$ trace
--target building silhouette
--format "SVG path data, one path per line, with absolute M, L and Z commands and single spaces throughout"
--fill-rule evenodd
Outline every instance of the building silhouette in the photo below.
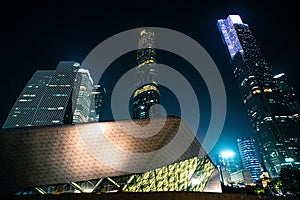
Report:
M 146 29 L 141 30 L 138 44 L 137 57 L 137 64 L 135 72 L 135 87 L 136 89 L 133 95 L 133 119 L 145 119 L 151 117 L 156 117 L 160 116 L 161 112 L 159 107 L 153 105 L 159 104 L 160 100 L 160 92 L 158 86 L 158 77 L 155 54 L 155 33 L 148 28 L 144 28 Z
M 300 129 L 299 120 L 299 111 L 291 110 L 285 102 L 284 94 L 280 90 L 258 45 L 255 38 L 248 25 L 242 22 L 240 16 L 236 15 L 230 15 L 225 19 L 218 20 L 217 25 L 223 42 L 227 48 L 233 72 L 244 104 L 245 104 L 247 115 L 249 116 L 253 129 L 256 134 L 256 139 L 258 143 L 261 156 L 265 166 L 271 178 L 278 177 L 282 167 L 289 165 L 300 167 L 300 155 L 296 152 L 300 149 L 299 142 Z
M 243 138 L 237 139 L 237 143 L 240 155 L 244 168 L 250 171 L 250 173 L 253 183 L 259 183 L 261 182 L 260 177 L 262 173 L 262 171 L 260 163 L 258 150 L 254 139 L 250 137 L 245 137 Z

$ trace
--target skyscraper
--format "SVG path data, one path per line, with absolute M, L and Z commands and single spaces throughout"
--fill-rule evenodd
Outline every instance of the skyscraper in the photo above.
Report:
M 106 91 L 103 85 L 93 85 L 92 92 L 91 96 L 92 96 L 90 112 L 90 117 L 89 121 L 92 122 L 98 122 L 102 120 L 103 118 L 104 111 L 105 97 Z
M 56 70 L 37 71 L 29 81 L 21 93 L 10 112 L 2 128 L 11 128 L 18 127 L 35 126 L 61 124 L 72 121 L 72 106 L 70 101 L 74 82 L 79 67 L 79 63 L 62 61 L 57 66 Z
M 155 117 L 160 116 L 160 110 L 158 106 L 152 106 L 160 102 L 160 94 L 158 86 L 158 78 L 156 62 L 155 55 L 155 43 L 154 39 L 155 35 L 152 31 L 147 28 L 141 31 L 138 45 L 137 56 L 137 65 L 135 75 L 136 80 L 135 85 L 136 89 L 133 96 L 133 119 L 143 119 L 151 117 Z
M 279 176 L 281 168 L 287 165 L 300 166 L 300 156 L 298 152 L 300 147 L 299 142 L 300 129 L 299 120 L 299 113 L 295 113 L 289 109 L 287 105 L 282 100 L 282 93 L 280 93 L 264 57 L 248 25 L 242 22 L 240 16 L 236 15 L 230 15 L 225 19 L 218 20 L 217 25 L 224 43 L 228 50 L 233 73 L 235 77 L 244 103 L 259 145 L 259 149 L 265 166 L 272 179 L 273 178 Z
M 256 147 L 256 144 L 254 139 L 250 137 L 244 137 L 246 138 L 237 139 L 237 143 L 240 155 L 244 168 L 250 171 L 251 176 L 254 183 L 260 183 L 260 177 L 262 173 L 261 166 L 260 166 L 258 150 Z
M 88 70 L 80 69 L 80 65 L 78 62 L 70 61 L 61 61 L 55 70 L 44 70 L 46 71 L 39 70 L 34 74 L 25 87 L 10 112 L 2 128 L 26 127 L 29 126 L 39 126 L 78 123 L 88 122 L 90 113 L 92 86 L 93 82 L 89 74 Z
M 3 125 L 3 128 L 23 127 L 28 126 L 32 126 L 37 108 L 37 106 L 43 97 L 43 93 L 52 77 L 54 71 L 50 70 L 43 70 L 45 71 L 37 70 L 31 78 L 19 96 L 12 108 Z
M 77 94 L 75 94 L 75 102 L 73 118 L 72 122 L 73 124 L 89 122 L 90 121 L 89 116 L 90 118 L 90 109 L 92 102 L 92 95 L 93 81 L 88 70 L 82 68 L 78 70 L 77 76 L 75 81 L 74 90 Z
M 280 73 L 273 76 L 274 80 L 277 86 L 279 91 L 282 95 L 282 103 L 287 105 L 288 109 L 293 113 L 300 113 L 300 108 L 298 103 L 296 97 L 295 91 L 293 87 L 289 81 L 285 73 Z

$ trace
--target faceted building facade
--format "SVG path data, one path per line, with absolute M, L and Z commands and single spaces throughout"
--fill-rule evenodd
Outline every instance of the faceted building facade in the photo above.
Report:
M 204 191 L 206 185 L 208 181 L 215 169 L 215 167 L 208 157 L 199 158 L 199 156 L 176 163 L 172 164 L 150 171 L 146 172 L 142 174 L 135 174 L 130 177 L 128 182 L 123 189 L 123 191 L 127 192 L 139 192 L 172 191 Z
M 231 66 L 239 88 L 244 105 L 245 104 L 246 110 L 252 124 L 253 129 L 256 134 L 256 138 L 261 156 L 265 166 L 271 178 L 278 177 L 280 172 L 281 168 L 287 165 L 300 166 L 300 156 L 297 152 L 300 147 L 299 139 L 300 131 L 299 111 L 295 111 L 290 110 L 284 99 L 283 94 L 278 87 L 272 75 L 265 59 L 248 25 L 242 22 L 240 16 L 236 15 L 230 15 L 225 19 L 218 20 L 217 25 L 224 43 L 228 50 Z
M 159 104 L 160 100 L 160 92 L 158 86 L 158 77 L 155 54 L 155 33 L 147 28 L 141 31 L 138 45 L 137 56 L 137 66 L 135 72 L 135 85 L 136 89 L 133 95 L 133 119 L 145 119 L 151 117 L 156 117 L 160 116 L 161 112 L 159 107 L 152 105 Z
M 221 192 L 221 186 L 218 171 L 192 132 L 180 118 L 172 116 L 166 118 L 151 119 L 151 127 L 147 127 L 148 119 L 135 120 L 135 124 L 130 120 L 78 124 L 4 129 L 0 130 L 0 160 L 1 164 L 0 181 L 1 186 L 6 186 L 0 188 L 0 193 L 35 194 L 51 194 L 84 192 L 93 193 L 101 193 L 119 191 L 127 192 L 140 191 L 188 191 Z M 151 137 L 134 137 L 135 134 L 152 135 Z
M 244 168 L 250 171 L 251 177 L 253 182 L 255 183 L 259 183 L 261 182 L 260 177 L 262 173 L 261 165 L 260 165 L 258 149 L 257 149 L 255 140 L 253 138 L 249 137 L 245 138 L 243 138 L 237 139 L 237 143 L 240 155 Z

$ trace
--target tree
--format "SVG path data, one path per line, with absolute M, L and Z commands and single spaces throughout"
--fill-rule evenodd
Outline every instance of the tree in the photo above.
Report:
M 299 181 L 300 175 L 300 171 L 298 168 L 289 166 L 289 167 L 282 168 L 281 170 L 279 179 L 282 181 L 282 192 L 285 194 L 295 194 L 296 196 L 300 196 L 300 179 Z
M 290 195 L 296 196 L 300 197 L 300 171 L 298 168 L 289 166 L 281 169 L 280 174 L 278 178 L 272 180 L 268 185 L 268 187 L 267 187 L 271 194 L 281 194 L 289 196 Z

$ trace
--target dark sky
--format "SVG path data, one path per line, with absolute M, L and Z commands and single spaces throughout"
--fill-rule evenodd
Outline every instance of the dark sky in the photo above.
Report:
M 252 134 L 250 124 L 248 120 L 234 80 L 227 55 L 216 26 L 217 20 L 226 18 L 230 14 L 239 14 L 244 22 L 250 26 L 273 73 L 285 72 L 296 90 L 300 91 L 298 55 L 300 42 L 297 30 L 298 19 L 296 10 L 297 6 L 290 2 L 270 1 L 166 1 L 99 1 L 95 2 L 83 1 L 30 1 L 14 2 L 1 6 L 0 19 L 1 29 L 0 46 L 1 70 L 1 94 L 0 126 L 2 126 L 6 117 L 18 96 L 35 71 L 41 69 L 55 69 L 60 60 L 72 60 L 82 62 L 89 52 L 103 40 L 118 33 L 129 29 L 148 26 L 157 26 L 177 30 L 193 38 L 205 48 L 213 59 L 220 71 L 226 87 L 228 106 L 227 116 L 223 132 L 214 150 L 216 152 L 234 145 L 237 137 L 244 135 L 248 136 Z

